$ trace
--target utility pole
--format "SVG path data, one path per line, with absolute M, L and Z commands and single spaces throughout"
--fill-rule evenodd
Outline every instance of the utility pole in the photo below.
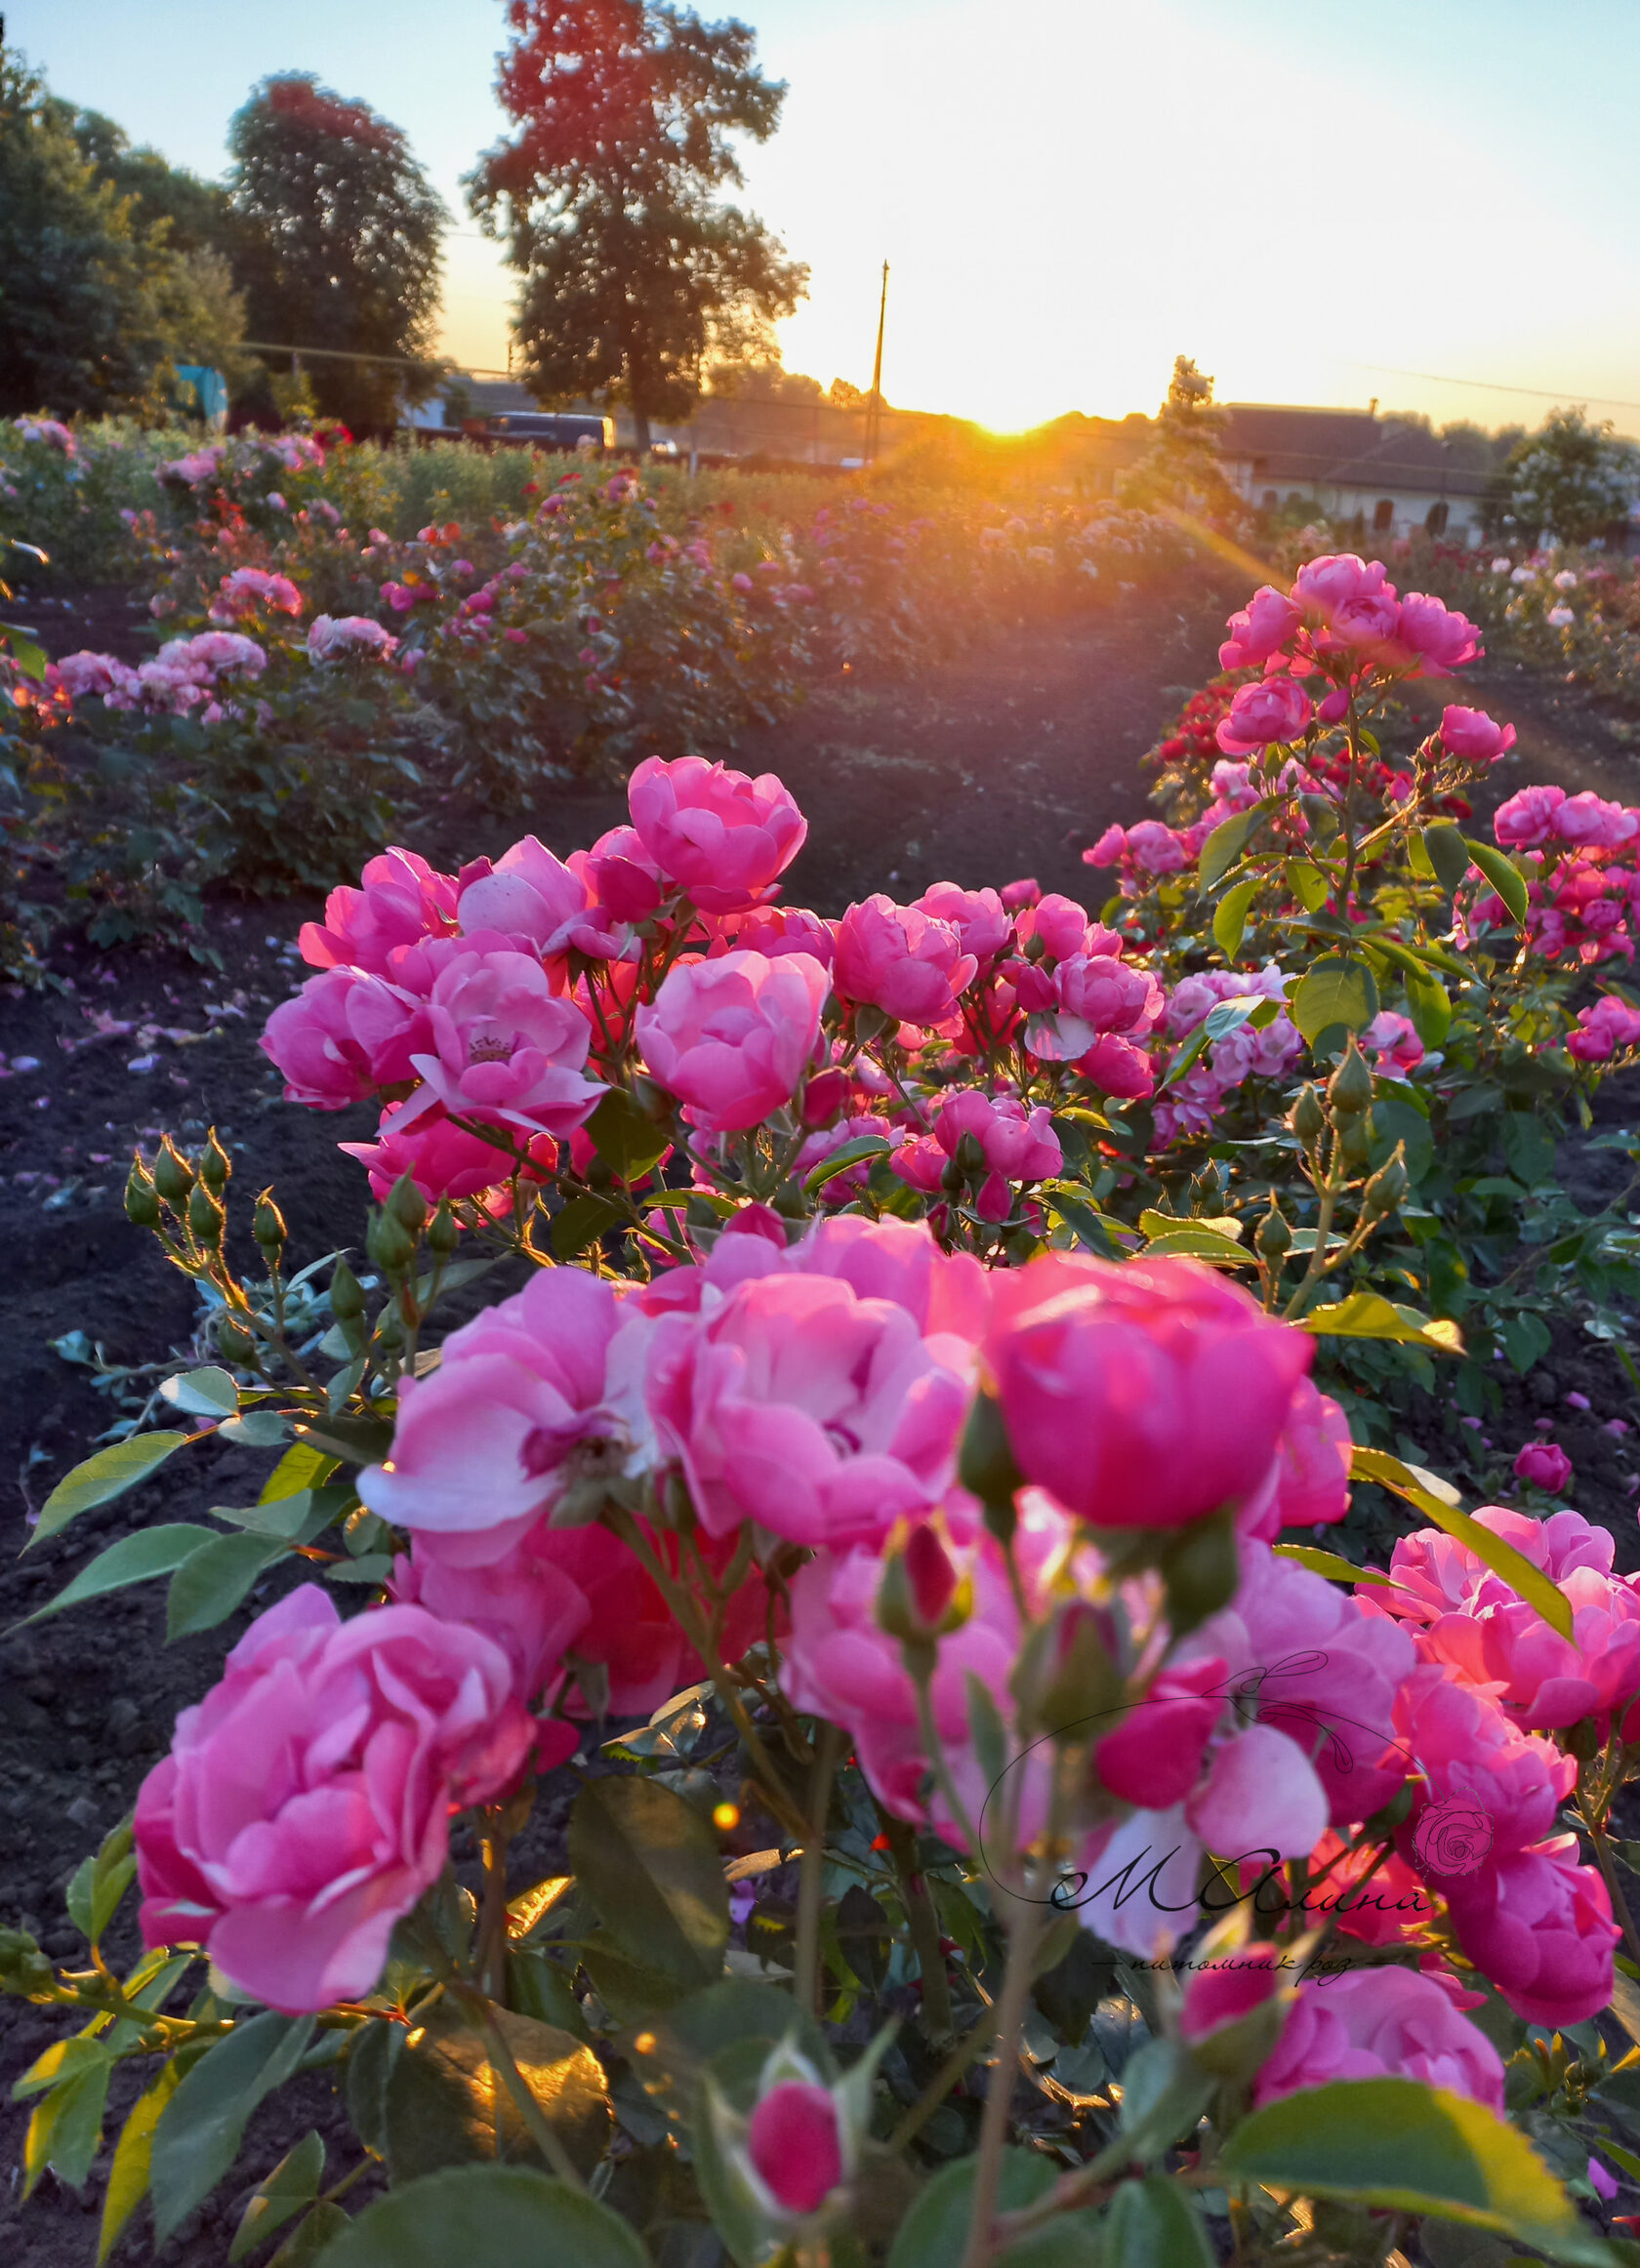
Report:
M 880 445 L 882 402 L 882 375 L 886 297 L 890 263 L 885 260 L 882 265 L 879 324 L 871 393 L 868 406 L 865 457 L 868 464 L 875 463 Z

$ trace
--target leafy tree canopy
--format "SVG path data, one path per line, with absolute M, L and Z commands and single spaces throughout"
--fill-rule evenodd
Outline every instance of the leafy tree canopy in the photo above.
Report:
M 754 32 L 736 20 L 705 25 L 691 11 L 647 0 L 510 0 L 511 47 L 502 59 L 498 92 L 516 132 L 484 155 L 468 184 L 472 207 L 487 230 L 508 239 L 511 260 L 523 278 L 516 320 L 529 384 L 544 402 L 594 395 L 631 404 L 644 445 L 651 416 L 686 416 L 700 393 L 707 358 L 731 366 L 754 365 L 770 357 L 772 323 L 793 311 L 808 276 L 757 218 L 721 200 L 718 191 L 743 182 L 732 138 L 743 133 L 760 142 L 773 133 L 786 88 L 757 69 Z
M 235 265 L 247 296 L 250 335 L 275 344 L 385 357 L 376 365 L 315 359 L 308 372 L 319 408 L 357 431 L 393 425 L 400 395 L 418 398 L 434 383 L 430 360 L 439 293 L 439 246 L 449 216 L 399 130 L 361 102 L 342 100 L 307 73 L 265 80 L 230 123 L 230 203 L 237 224 Z M 397 366 L 405 360 L 429 362 L 422 371 Z
M 1623 520 L 1640 488 L 1640 449 L 1616 435 L 1610 420 L 1596 425 L 1580 408 L 1555 409 L 1538 432 L 1522 439 L 1507 458 L 1509 510 L 1518 529 L 1530 535 L 1547 534 L 1567 543 L 1582 543 L 1603 535 L 1614 522 Z

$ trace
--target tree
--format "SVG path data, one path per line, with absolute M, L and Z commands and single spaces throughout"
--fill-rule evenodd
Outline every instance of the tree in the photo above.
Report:
M 170 164 L 158 151 L 146 146 L 132 148 L 122 127 L 99 111 L 75 111 L 71 105 L 53 98 L 53 107 L 68 121 L 81 154 L 120 196 L 133 199 L 132 223 L 140 230 L 152 230 L 161 221 L 170 223 L 164 240 L 172 251 L 184 255 L 207 251 L 232 260 L 234 226 L 226 187 Z
M 238 226 L 234 263 L 247 297 L 251 336 L 278 344 L 385 358 L 375 363 L 316 359 L 309 374 L 319 407 L 356 431 L 393 425 L 400 397 L 421 398 L 437 376 L 430 361 L 439 295 L 439 245 L 449 216 L 399 130 L 360 102 L 343 101 L 307 73 L 265 80 L 230 123 L 230 205 Z
M 529 386 L 544 403 L 594 396 L 630 405 L 645 451 L 652 417 L 685 417 L 699 399 L 706 359 L 744 365 L 768 355 L 773 323 L 793 311 L 808 276 L 756 217 L 720 200 L 718 191 L 744 183 L 730 136 L 765 141 L 774 131 L 785 90 L 756 68 L 754 32 L 736 20 L 705 25 L 691 11 L 651 0 L 510 0 L 512 44 L 502 60 L 497 91 L 517 132 L 483 155 L 468 184 L 472 207 L 486 232 L 507 238 L 510 260 L 523 276 L 516 321 Z
M 1168 393 L 1156 419 L 1151 448 L 1126 485 L 1123 494 L 1135 503 L 1172 503 L 1218 519 L 1236 520 L 1245 508 L 1220 470 L 1218 459 L 1223 413 L 1213 407 L 1213 378 L 1200 372 L 1193 359 L 1180 354 L 1175 360 Z
M 41 78 L 12 53 L 0 52 L 0 415 L 49 409 L 61 415 L 130 409 L 153 398 L 164 382 L 172 342 L 159 291 L 174 257 L 136 226 L 132 206 L 80 152 L 66 106 L 54 101 Z
M 1518 530 L 1535 535 L 1547 534 L 1565 543 L 1584 543 L 1604 535 L 1613 523 L 1625 520 L 1640 486 L 1640 449 L 1616 436 L 1610 420 L 1594 425 L 1580 408 L 1552 410 L 1539 431 L 1520 441 L 1507 459 L 1509 511 Z

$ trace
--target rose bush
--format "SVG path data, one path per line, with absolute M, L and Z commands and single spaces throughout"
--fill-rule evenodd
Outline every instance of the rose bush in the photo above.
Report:
M 132 1531 L 47 1605 L 167 1574 L 175 1630 L 219 1627 L 263 1581 L 279 1588 L 68 1897 L 91 1965 L 60 1968 L 18 1932 L 0 1933 L 0 1981 L 82 2027 L 30 2070 L 29 2175 L 84 2179 L 118 2061 L 157 2067 L 107 2191 L 106 2245 L 151 2188 L 161 2243 L 227 2171 L 211 2133 L 295 2068 L 337 2064 L 366 2166 L 407 2192 L 348 2216 L 309 2182 L 304 2243 L 374 2259 L 405 2210 L 449 2253 L 507 2197 L 565 2257 L 674 2258 L 676 2228 L 753 2267 L 775 2258 L 981 2268 L 1044 2240 L 1116 2258 L 1210 2258 L 1215 2216 L 1250 2262 L 1310 2243 L 1364 2263 L 1448 2217 L 1572 2261 L 1611 2256 L 1577 2211 L 1591 2152 L 1629 2164 L 1638 2114 L 1602 2021 L 1640 1947 L 1621 1898 L 1615 1807 L 1640 1758 L 1640 1611 L 1604 1536 L 1568 1509 L 1482 1508 L 1406 1450 L 1450 1391 L 1480 1397 L 1558 1285 L 1495 1280 L 1494 1199 L 1534 1227 L 1529 1167 L 1552 1115 L 1634 1048 L 1617 1010 L 1590 1013 L 1540 908 L 1636 833 L 1624 807 L 1528 795 L 1490 842 L 1458 832 L 1452 806 L 1502 746 L 1471 713 L 1392 763 L 1367 738 L 1395 686 L 1473 658 L 1473 622 L 1343 554 L 1314 560 L 1233 621 L 1226 666 L 1262 672 L 1222 701 L 1203 808 L 1114 831 L 1088 855 L 1119 878 L 1101 914 L 1028 883 L 865 898 L 833 920 L 774 902 L 804 827 L 783 786 L 683 756 L 634 773 L 631 827 L 561 862 L 531 837 L 452 876 L 390 850 L 301 933 L 310 977 L 263 1040 L 296 1103 L 376 1102 L 367 1278 L 329 1256 L 328 1328 L 298 1344 L 288 1315 L 302 1272 L 270 1191 L 251 1210 L 259 1275 L 242 1271 L 226 1150 L 138 1156 L 126 1206 L 211 1298 L 213 1362 L 169 1381 L 165 1406 L 282 1453 L 256 1505 Z M 42 1509 L 36 1546 L 184 1445 L 176 1431 L 135 1435 L 68 1477 Z M 551 1873 L 512 1869 L 542 1774 L 562 1768 L 568 1819 Z M 121 1977 L 102 1947 L 134 1873 L 148 1953 Z M 1453 1149 L 1495 1142 L 1522 1180 L 1448 1192 Z M 500 1260 L 507 1291 L 444 1333 L 440 1302 Z M 1411 1506 L 1383 1570 L 1363 1563 L 1389 1503 Z M 252 2201 L 245 2244 L 299 2184 L 287 2167 Z M 1566 1486 L 1540 1443 L 1522 1486 Z

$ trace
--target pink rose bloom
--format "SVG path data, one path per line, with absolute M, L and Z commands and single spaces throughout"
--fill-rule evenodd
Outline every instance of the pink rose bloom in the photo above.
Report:
M 305 922 L 298 937 L 302 956 L 309 965 L 321 968 L 350 964 L 383 976 L 392 975 L 391 955 L 396 948 L 418 944 L 424 937 L 448 934 L 454 928 L 458 885 L 455 877 L 436 871 L 420 854 L 393 847 L 369 861 L 362 871 L 360 889 L 344 886 L 331 891 L 326 900 L 324 923 Z
M 587 1020 L 573 1004 L 554 992 L 540 963 L 526 954 L 506 951 L 457 952 L 437 973 L 426 1005 L 431 1045 L 411 1059 L 424 1083 L 393 1116 L 391 1131 L 409 1128 L 439 1104 L 450 1115 L 471 1115 L 517 1128 L 527 1135 L 541 1129 L 561 1137 L 586 1120 L 606 1090 L 583 1075 L 592 1035 Z
M 1330 647 L 1382 645 L 1394 637 L 1400 622 L 1394 587 L 1387 583 L 1382 562 L 1365 562 L 1355 553 L 1321 556 L 1300 567 L 1292 587 L 1292 598 L 1325 632 L 1321 642 Z
M 1228 1690 L 1225 1660 L 1213 1656 L 1168 1666 L 1154 1679 L 1140 1702 L 1127 1713 L 1120 1723 L 1096 1742 L 1092 1756 L 1093 1770 L 1104 1787 L 1119 1799 L 1142 1809 L 1165 1810 L 1184 1802 L 1194 1790 L 1203 1770 L 1209 1739 L 1225 1715 Z
M 1102 832 L 1093 845 L 1082 853 L 1083 863 L 1095 868 L 1110 868 L 1121 864 L 1127 852 L 1128 844 L 1127 830 L 1119 824 L 1114 823 Z
M 1182 871 L 1190 857 L 1182 838 L 1160 821 L 1144 820 L 1126 830 L 1125 844 L 1127 856 L 1140 871 L 1158 876 Z
M 1215 736 L 1218 747 L 1229 755 L 1245 755 L 1274 744 L 1298 740 L 1310 720 L 1313 706 L 1308 695 L 1293 678 L 1279 675 L 1240 687 L 1234 696 L 1228 715 L 1217 726 Z
M 1480 657 L 1483 651 L 1479 629 L 1461 614 L 1449 609 L 1438 597 L 1411 591 L 1401 601 L 1397 635 L 1400 645 L 1418 660 L 1417 675 L 1443 676 Z
M 508 1182 L 514 1166 L 511 1157 L 496 1145 L 452 1124 L 447 1117 L 429 1115 L 407 1130 L 388 1131 L 386 1117 L 375 1141 L 338 1144 L 338 1148 L 356 1158 L 368 1171 L 373 1197 L 383 1203 L 396 1184 L 406 1174 L 430 1205 L 444 1198 L 476 1198 Z M 551 1144 L 550 1136 L 536 1139 Z
M 666 894 L 665 877 L 632 828 L 628 826 L 609 830 L 587 851 L 572 852 L 566 865 L 585 882 L 590 900 L 606 909 L 617 921 L 634 922 L 649 919 Z
M 1640 1013 L 1614 994 L 1604 994 L 1592 1007 L 1578 1011 L 1578 1031 L 1568 1036 L 1567 1049 L 1577 1060 L 1588 1062 L 1608 1060 L 1615 1051 L 1640 1045 Z
M 1305 1379 L 1295 1389 L 1266 1501 L 1261 1510 L 1249 1506 L 1240 1522 L 1242 1533 L 1272 1543 L 1283 1527 L 1332 1524 L 1348 1514 L 1352 1444 L 1347 1419 L 1338 1403 Z
M 1640 815 L 1616 802 L 1601 799 L 1589 790 L 1562 800 L 1554 811 L 1551 827 L 1554 837 L 1579 847 L 1616 848 L 1631 840 L 1640 830 Z
M 228 1655 L 222 1682 L 179 1717 L 171 1754 L 146 1776 L 137 1803 L 136 1836 L 144 1943 L 200 1942 L 234 1983 L 271 2007 L 293 2014 L 370 1993 L 382 1973 L 393 1925 L 439 1877 L 447 1858 L 450 1804 L 480 1802 L 506 1792 L 523 1770 L 539 1729 L 514 1699 L 508 1655 L 477 1631 L 443 1622 L 415 1605 L 370 1610 L 344 1624 L 327 1593 L 306 1584 L 262 1615 Z
M 1048 893 L 1018 913 L 1015 927 L 1020 950 L 1039 937 L 1048 957 L 1057 960 L 1088 952 L 1110 950 L 1105 947 L 1092 947 L 1087 943 L 1089 924 L 1086 908 L 1059 893 Z
M 348 653 L 366 653 L 388 660 L 396 650 L 398 641 L 382 626 L 369 618 L 355 615 L 339 618 L 321 614 L 310 627 L 308 641 L 309 659 L 322 662 Z
M 621 1715 L 652 1712 L 682 1686 L 707 1675 L 649 1572 L 621 1540 L 600 1523 L 562 1528 L 540 1525 L 530 1534 L 529 1552 L 572 1581 L 586 1601 L 587 1616 L 573 1640 L 573 1658 L 601 1668 L 608 1680 L 608 1710 Z M 767 1597 L 761 1577 L 754 1572 L 730 1600 L 724 1617 L 723 1657 L 733 1663 L 766 1634 Z M 676 1538 L 639 1524 L 649 1544 L 675 1574 L 681 1552 Z M 702 1538 L 707 1564 L 721 1578 L 727 1563 L 727 1554 Z
M 1191 1261 L 1167 1258 L 1115 1265 L 1080 1255 L 1047 1254 L 992 1278 L 993 1320 L 984 1347 L 1016 1461 L 1024 1475 L 1096 1526 L 1178 1526 L 1252 1496 L 1269 1478 L 1298 1384 L 1309 1371 L 1314 1349 L 1306 1334 L 1269 1319 L 1249 1294 Z
M 1577 1784 L 1577 1761 L 1560 1753 L 1547 1738 L 1522 1731 L 1492 1699 L 1454 1680 L 1444 1664 L 1423 1660 L 1403 1681 L 1394 1703 L 1395 1729 L 1422 1769 L 1427 1788 L 1396 1838 L 1405 1857 L 1420 1866 L 1416 1839 L 1417 1821 L 1427 1802 L 1450 1801 L 1480 1812 L 1492 1828 L 1491 1860 L 1530 1847 L 1552 1832 L 1559 1804 Z M 1453 1878 L 1440 1877 L 1436 1884 L 1447 1894 Z
M 1128 1039 L 1107 1035 L 1097 1039 L 1092 1047 L 1076 1060 L 1074 1067 L 1078 1074 L 1116 1100 L 1143 1100 L 1155 1093 L 1156 1066 L 1150 1055 Z
M 1485 711 L 1460 706 L 1449 706 L 1444 709 L 1439 732 L 1442 744 L 1447 752 L 1463 761 L 1474 764 L 1495 762 L 1515 744 L 1516 734 L 1513 724 L 1500 726 Z
M 1009 912 L 1017 912 L 1040 902 L 1042 895 L 1040 885 L 1035 877 L 1021 877 L 1003 886 L 1000 893 L 1002 904 Z
M 413 1053 L 428 1042 L 428 1019 L 422 1002 L 411 993 L 362 970 L 333 966 L 307 981 L 300 993 L 273 1009 L 259 1043 L 285 1078 L 285 1099 L 323 1109 L 342 1109 L 384 1086 L 416 1079 Z
M 1513 1467 L 1516 1478 L 1548 1494 L 1557 1494 L 1565 1489 L 1573 1476 L 1573 1464 L 1564 1449 L 1552 1441 L 1539 1440 L 1527 1443 L 1516 1456 Z
M 794 1542 L 813 1546 L 878 1539 L 897 1518 L 931 1506 L 949 1485 L 968 1395 L 968 1346 L 953 1338 L 925 1339 L 910 1313 L 889 1299 L 860 1296 L 846 1280 L 781 1272 L 741 1282 L 714 1311 L 661 1316 L 650 1345 L 645 1396 L 662 1453 L 679 1460 L 701 1525 L 719 1537 L 749 1519 Z
M 959 1848 L 963 1839 L 936 1789 L 926 1789 L 928 1766 L 922 1745 L 915 1684 L 905 1667 L 900 1642 L 880 1628 L 875 1611 L 883 1569 L 880 1544 L 822 1551 L 792 1579 L 792 1628 L 784 1650 L 780 1684 L 793 1707 L 836 1721 L 847 1731 L 867 1781 L 887 1810 L 920 1826 L 929 1824 Z M 962 1505 L 941 1543 L 957 1574 L 972 1585 L 972 1611 L 960 1628 L 941 1639 L 930 1689 L 934 1716 L 959 1792 L 977 1826 L 992 1788 L 972 1749 L 966 1680 L 971 1672 L 1004 1710 L 1020 1640 L 1019 1623 L 1001 1548 L 974 1523 L 971 1508 Z M 1029 1598 L 1035 1594 L 1045 1562 L 1070 1540 L 1066 1517 L 1040 1497 L 1023 1498 L 1015 1550 Z
M 821 2085 L 793 2080 L 776 2085 L 756 2104 L 747 2126 L 746 2147 L 752 2168 L 781 2212 L 800 2218 L 816 2212 L 845 2176 L 837 2105 L 830 2090 Z M 735 576 L 734 582 L 751 587 L 749 577 Z
M 757 903 L 768 895 L 806 838 L 807 825 L 791 794 L 772 772 L 754 778 L 695 755 L 668 762 L 656 756 L 645 759 L 631 776 L 629 794 L 634 830 L 657 867 L 706 912 L 730 912 Z
M 1538 847 L 1553 839 L 1555 812 L 1567 800 L 1565 789 L 1552 785 L 1538 785 L 1523 789 L 1500 805 L 1494 819 L 1495 838 L 1503 849 Z
M 1570 1833 L 1506 1855 L 1474 1873 L 1441 1882 L 1460 1948 L 1497 1988 L 1519 2016 L 1554 2029 L 1593 2019 L 1610 2003 L 1614 1982 L 1613 1953 L 1622 1934 L 1613 1919 L 1607 1887 L 1595 1868 L 1578 1864 L 1578 1837 Z
M 91 697 L 109 699 L 114 707 L 129 707 L 137 697 L 140 681 L 136 671 L 113 656 L 83 650 L 65 656 L 48 668 L 56 672 L 56 683 L 75 701 Z
M 1012 942 L 1013 924 L 997 891 L 987 888 L 967 892 L 952 881 L 936 882 L 914 903 L 917 910 L 956 930 L 963 952 L 983 962 L 1002 954 Z
M 874 1005 L 901 1021 L 934 1029 L 951 1021 L 958 1014 L 957 997 L 971 982 L 978 966 L 974 955 L 964 951 L 957 928 L 913 907 L 900 907 L 882 892 L 850 907 L 837 926 L 833 981 L 840 998 L 859 1004 Z
M 1178 1964 L 1187 1977 L 1179 2016 L 1179 2033 L 1187 2045 L 1196 2045 L 1252 2012 L 1275 1995 L 1284 1981 L 1279 1965 L 1286 1949 L 1273 1943 L 1250 1940 L 1245 1946 L 1220 1958 L 1204 1960 L 1199 1966 L 1188 1961 Z
M 653 1076 L 679 1100 L 688 1122 L 712 1134 L 750 1128 L 792 1100 L 813 1056 L 829 984 L 825 968 L 803 952 L 771 959 L 758 952 L 733 951 L 717 959 L 679 961 L 667 975 L 653 1000 L 636 1009 L 636 1028 L 638 1046 Z
M 961 1341 L 970 1349 L 983 1333 L 988 1306 L 988 1276 L 971 1254 L 944 1254 L 925 1225 L 886 1218 L 875 1223 L 854 1215 L 817 1224 L 782 1257 L 788 1270 L 842 1280 L 863 1300 L 886 1300 L 904 1309 L 925 1339 Z
M 225 674 L 242 675 L 251 681 L 261 676 L 266 668 L 266 652 L 255 639 L 232 632 L 204 632 L 190 638 L 171 640 L 162 646 L 156 659 L 161 666 L 191 675 L 200 682 L 210 682 Z
M 411 1553 L 396 1557 L 389 1587 L 395 1602 L 418 1605 L 443 1621 L 476 1631 L 507 1654 L 512 1673 L 512 1690 L 519 1701 L 528 1705 L 561 1670 L 563 1656 L 591 1616 L 587 1595 L 551 1556 L 552 1531 L 544 1519 L 515 1543 L 500 1559 L 475 1567 L 452 1565 L 413 1534 Z
M 1018 1098 L 987 1096 L 971 1088 L 959 1093 L 942 1104 L 932 1136 L 914 1140 L 890 1158 L 893 1170 L 914 1186 L 931 1195 L 941 1188 L 941 1176 L 966 1135 L 979 1144 L 987 1173 L 974 1204 L 981 1218 L 996 1222 L 1006 1220 L 1013 1204 L 1009 1184 L 1037 1181 L 1061 1170 L 1063 1159 L 1059 1142 L 1051 1127 L 1051 1113 L 1043 1105 L 1028 1112 Z
M 1110 1034 L 1141 1036 L 1160 1023 L 1166 1002 L 1162 989 L 1149 969 L 1109 956 L 1078 953 L 1058 963 L 1053 973 L 1053 1008 L 1031 1018 L 1027 1028 L 1026 1046 L 1042 1061 L 1071 1061 L 1083 1056 L 1102 1037 Z
M 255 613 L 262 608 L 299 618 L 305 607 L 300 589 L 288 577 L 253 568 L 240 568 L 222 579 L 218 594 L 208 610 L 210 620 L 227 623 Z
M 1230 636 L 1219 647 L 1219 664 L 1225 670 L 1263 666 L 1289 643 L 1302 622 L 1302 609 L 1288 595 L 1267 585 L 1257 590 L 1245 608 L 1233 614 L 1225 624 Z
M 484 931 L 502 934 L 545 957 L 575 951 L 590 958 L 617 958 L 624 952 L 629 932 L 614 921 L 608 910 L 594 903 L 587 881 L 562 863 L 532 834 L 512 845 L 492 867 L 487 860 L 462 871 L 456 914 L 465 932 Z
M 1472 2099 L 1502 2117 L 1504 2081 L 1501 2059 L 1490 2041 L 1453 2005 L 1450 1996 L 1435 1979 L 1397 1965 L 1357 1970 L 1302 1984 L 1275 2049 L 1259 2074 L 1253 2092 L 1254 2107 L 1337 2080 L 1405 2076 Z
M 1379 1075 L 1405 1079 L 1423 1060 L 1425 1051 L 1414 1027 L 1409 1019 L 1393 1011 L 1380 1011 L 1362 1034 L 1365 1046 L 1374 1059 L 1374 1066 Z
M 618 1469 L 645 1433 L 636 1381 L 647 1323 L 636 1307 L 626 1311 L 608 1282 L 584 1270 L 565 1267 L 539 1271 L 522 1292 L 488 1309 L 444 1340 L 440 1365 L 423 1377 L 401 1379 L 391 1454 L 360 1475 L 359 1493 L 368 1507 L 395 1524 L 418 1532 L 422 1547 L 455 1565 L 486 1565 L 504 1558 L 527 1524 L 554 1506 L 582 1468 Z

